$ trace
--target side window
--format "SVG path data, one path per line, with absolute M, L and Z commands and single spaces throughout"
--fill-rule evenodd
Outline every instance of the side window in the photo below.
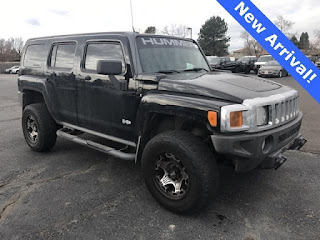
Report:
M 25 55 L 23 64 L 25 67 L 40 68 L 42 65 L 43 60 L 44 56 L 44 45 L 42 44 L 39 44 L 35 45 L 30 45 L 27 47 Z
M 99 60 L 118 60 L 122 62 L 122 66 L 123 70 L 125 69 L 125 65 L 124 58 L 121 46 L 119 43 L 97 42 L 99 43 L 89 43 L 86 48 L 86 54 L 84 62 L 84 69 L 87 70 L 96 72 L 97 68 L 97 64 Z
M 55 68 L 71 69 L 73 67 L 74 63 L 76 44 L 74 43 L 66 43 L 68 44 L 62 43 L 64 44 L 55 44 L 52 49 L 50 61 L 49 66 Z

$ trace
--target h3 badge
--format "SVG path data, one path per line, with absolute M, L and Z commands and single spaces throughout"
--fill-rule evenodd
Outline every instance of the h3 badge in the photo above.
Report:
M 122 119 L 122 124 L 127 125 L 131 125 L 131 121 L 126 119 Z

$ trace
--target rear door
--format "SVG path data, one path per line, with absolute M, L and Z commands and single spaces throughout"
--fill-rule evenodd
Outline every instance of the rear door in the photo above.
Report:
M 75 80 L 75 56 L 77 44 L 75 41 L 65 42 L 56 42 L 52 43 L 48 57 L 47 64 L 46 74 L 49 88 L 48 91 L 50 94 L 50 102 L 55 103 L 54 108 L 60 121 L 69 123 L 74 124 L 78 124 L 77 117 L 77 86 Z

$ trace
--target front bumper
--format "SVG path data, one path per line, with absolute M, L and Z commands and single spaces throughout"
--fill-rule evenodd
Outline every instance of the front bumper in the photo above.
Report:
M 238 172 L 247 172 L 256 168 L 262 163 L 268 165 L 275 163 L 278 156 L 296 143 L 296 139 L 300 138 L 299 132 L 301 125 L 303 114 L 300 112 L 297 118 L 282 126 L 269 130 L 257 133 L 247 134 L 244 133 L 239 135 L 212 135 L 211 138 L 215 149 L 217 153 L 230 156 L 235 162 L 235 170 Z
M 260 76 L 269 77 L 274 77 L 279 76 L 279 72 L 272 72 L 267 74 L 260 72 L 258 72 L 259 77 Z

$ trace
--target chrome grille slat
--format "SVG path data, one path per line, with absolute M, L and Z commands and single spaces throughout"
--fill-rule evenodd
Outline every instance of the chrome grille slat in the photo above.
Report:
M 281 123 L 285 121 L 285 102 L 282 102 L 281 105 Z
M 287 123 L 291 121 L 299 115 L 298 97 L 298 93 L 295 89 L 290 91 L 282 94 L 272 95 L 268 97 L 262 98 L 250 99 L 243 101 L 243 105 L 249 107 L 247 108 L 253 110 L 259 107 L 269 107 L 269 120 L 268 124 L 263 126 L 258 126 L 250 125 L 249 124 L 250 128 L 249 132 L 253 132 L 262 131 L 280 126 Z
M 279 124 L 280 122 L 280 105 L 278 102 L 276 105 L 275 103 L 276 109 L 276 119 L 275 124 Z

